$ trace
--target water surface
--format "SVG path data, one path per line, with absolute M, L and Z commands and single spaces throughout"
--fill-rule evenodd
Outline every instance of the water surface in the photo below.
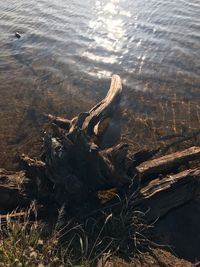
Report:
M 65 114 L 69 117 L 73 117 L 76 113 L 89 108 L 104 95 L 109 85 L 108 80 L 113 73 L 121 74 L 125 88 L 123 106 L 124 139 L 131 138 L 136 147 L 144 138 L 156 142 L 156 135 L 180 131 L 182 126 L 191 129 L 197 127 L 200 122 L 199 108 L 200 94 L 200 0 L 178 0 L 174 1 L 148 0 L 136 0 L 132 1 L 124 0 L 87 0 L 83 1 L 73 0 L 28 0 L 9 0 L 0 2 L 0 109 L 1 113 L 0 126 L 1 163 L 6 165 L 10 158 L 22 152 L 29 152 L 39 147 L 38 141 L 41 134 L 41 128 L 45 121 L 42 114 L 47 113 Z M 17 40 L 14 35 L 15 31 L 20 32 L 22 37 Z

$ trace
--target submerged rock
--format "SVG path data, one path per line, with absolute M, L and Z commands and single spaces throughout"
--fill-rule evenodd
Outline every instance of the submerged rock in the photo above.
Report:
M 15 32 L 15 37 L 19 39 L 21 38 L 21 34 L 19 32 Z

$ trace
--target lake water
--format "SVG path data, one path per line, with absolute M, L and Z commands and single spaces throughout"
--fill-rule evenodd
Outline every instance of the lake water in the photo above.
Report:
M 16 160 L 15 156 L 23 152 L 32 153 L 38 149 L 42 128 L 45 122 L 44 113 L 52 113 L 72 117 L 79 112 L 89 108 L 106 93 L 110 78 L 113 73 L 121 74 L 125 88 L 122 108 L 123 140 L 129 139 L 137 150 L 147 140 L 151 143 L 156 143 L 157 137 L 164 134 L 178 132 L 184 128 L 191 130 L 199 126 L 200 121 L 200 0 L 177 0 L 173 1 L 149 0 L 88 0 L 82 1 L 70 0 L 9 0 L 0 2 L 0 110 L 1 114 L 0 125 L 1 165 L 10 167 L 8 163 Z M 21 38 L 17 39 L 14 35 L 16 31 L 20 32 Z

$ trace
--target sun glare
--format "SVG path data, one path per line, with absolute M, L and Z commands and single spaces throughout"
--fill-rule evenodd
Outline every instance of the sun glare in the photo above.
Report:
M 105 63 L 109 63 L 113 64 L 116 63 L 120 63 L 117 55 L 121 50 L 123 46 L 125 41 L 126 31 L 124 24 L 123 18 L 126 16 L 130 17 L 130 13 L 123 9 L 121 4 L 122 0 L 111 0 L 108 2 L 104 0 L 99 2 L 99 0 L 95 2 L 94 10 L 95 8 L 95 15 L 89 24 L 90 32 L 94 39 L 94 42 L 90 44 L 87 51 L 83 52 L 83 56 L 88 58 L 91 60 L 100 62 Z M 104 50 L 109 51 L 109 55 L 107 57 L 106 53 L 99 53 L 93 48 L 98 47 L 100 51 Z M 109 76 L 110 72 L 106 75 L 104 71 L 103 75 Z M 94 36 L 93 34 L 94 32 L 99 33 Z M 95 74 L 98 75 L 98 73 Z

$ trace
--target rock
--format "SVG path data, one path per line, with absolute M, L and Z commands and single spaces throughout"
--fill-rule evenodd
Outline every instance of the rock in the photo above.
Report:
M 15 37 L 19 39 L 21 38 L 21 34 L 19 32 L 15 32 Z

